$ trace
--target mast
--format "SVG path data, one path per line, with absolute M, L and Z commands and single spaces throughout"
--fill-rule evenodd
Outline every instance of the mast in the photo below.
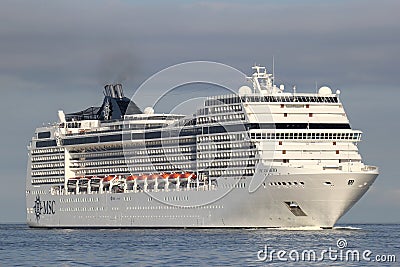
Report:
M 274 78 L 273 74 L 268 73 L 266 68 L 261 66 L 256 65 L 251 68 L 256 71 L 253 73 L 251 77 L 247 77 L 247 79 L 251 81 L 253 83 L 254 93 L 259 93 L 263 95 L 266 95 L 278 93 L 282 92 L 282 90 L 276 87 L 273 82 L 273 78 Z

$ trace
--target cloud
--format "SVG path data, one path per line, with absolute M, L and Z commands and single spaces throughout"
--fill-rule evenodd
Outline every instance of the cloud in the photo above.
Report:
M 227 1 L 211 2 L 191 2 L 184 4 L 142 4 L 126 1 L 45 2 L 41 1 L 29 2 L 3 1 L 1 10 L 0 43 L 0 70 L 4 73 L 10 73 L 24 80 L 37 81 L 54 86 L 58 81 L 74 83 L 72 87 L 99 83 L 99 73 L 104 74 L 100 65 L 109 63 L 111 55 L 126 54 L 140 62 L 137 72 L 153 72 L 170 65 L 189 60 L 217 60 L 245 70 L 252 63 L 271 64 L 271 58 L 275 54 L 277 66 L 284 71 L 283 78 L 302 84 L 312 84 L 319 78 L 336 80 L 340 79 L 347 83 L 356 81 L 364 83 L 380 83 L 395 80 L 397 63 L 400 59 L 399 47 L 400 35 L 394 33 L 400 31 L 396 13 L 400 6 L 399 1 L 384 1 L 368 3 L 361 1 L 350 1 L 321 3 L 313 1 L 299 3 L 291 1 L 249 4 L 238 0 L 232 4 Z M 114 69 L 118 72 L 118 64 Z

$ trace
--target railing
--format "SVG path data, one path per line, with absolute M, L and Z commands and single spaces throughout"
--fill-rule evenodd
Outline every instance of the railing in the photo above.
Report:
M 163 188 L 157 188 L 139 189 L 134 190 L 134 189 L 128 190 L 130 189 L 126 189 L 122 191 L 117 193 L 110 190 L 104 190 L 100 191 L 94 190 L 80 192 L 74 191 L 67 191 L 64 189 L 59 190 L 53 189 L 50 190 L 50 194 L 53 195 L 62 195 L 66 196 L 71 195 L 86 195 L 109 194 L 132 193 L 143 193 L 162 192 L 166 192 L 189 191 L 204 191 L 215 190 L 219 187 L 218 186 L 214 184 L 200 184 L 199 186 L 189 187 L 178 187 L 180 188 L 172 187 L 167 189 Z

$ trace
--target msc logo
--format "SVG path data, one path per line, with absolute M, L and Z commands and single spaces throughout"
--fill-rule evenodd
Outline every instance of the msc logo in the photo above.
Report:
M 41 196 L 37 195 L 34 204 L 33 208 L 35 213 L 36 219 L 38 222 L 40 219 L 42 214 L 43 215 L 45 214 L 50 215 L 55 214 L 55 201 L 41 201 L 40 197 Z

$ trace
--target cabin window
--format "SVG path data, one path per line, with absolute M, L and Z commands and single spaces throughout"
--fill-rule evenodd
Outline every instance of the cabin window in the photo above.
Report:
M 48 131 L 46 132 L 40 132 L 38 133 L 38 137 L 39 139 L 46 138 L 50 138 L 50 132 Z

